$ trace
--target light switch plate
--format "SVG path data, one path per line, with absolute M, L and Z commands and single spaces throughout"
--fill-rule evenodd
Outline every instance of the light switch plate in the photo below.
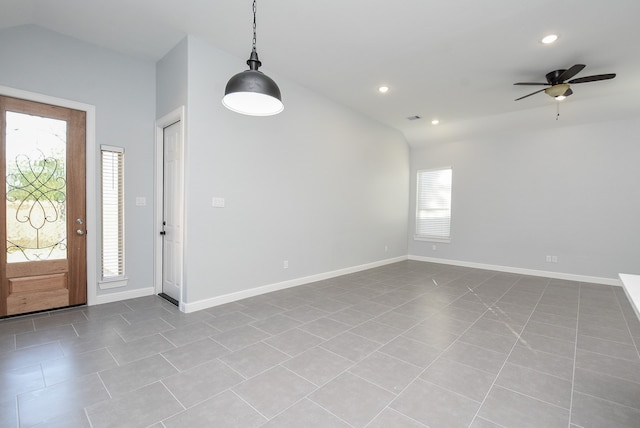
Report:
M 136 206 L 147 206 L 146 197 L 136 197 Z
M 225 206 L 225 199 L 220 197 L 213 197 L 212 200 L 212 206 L 218 208 L 224 208 Z

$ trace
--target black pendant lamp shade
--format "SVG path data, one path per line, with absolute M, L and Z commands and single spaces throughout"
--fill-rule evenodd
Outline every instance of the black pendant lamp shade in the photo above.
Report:
M 284 109 L 279 88 L 273 80 L 258 70 L 261 65 L 256 49 L 256 2 L 254 0 L 253 5 L 254 20 L 253 27 L 254 32 L 252 53 L 247 61 L 249 69 L 234 75 L 228 82 L 225 89 L 225 95 L 222 100 L 223 105 L 229 109 L 235 112 L 247 115 L 258 116 L 266 116 L 278 114 Z

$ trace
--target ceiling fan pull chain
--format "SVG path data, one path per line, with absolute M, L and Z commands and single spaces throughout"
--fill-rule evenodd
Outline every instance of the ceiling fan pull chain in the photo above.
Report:
M 560 114 L 560 101 L 556 101 L 557 109 L 556 122 L 559 118 Z

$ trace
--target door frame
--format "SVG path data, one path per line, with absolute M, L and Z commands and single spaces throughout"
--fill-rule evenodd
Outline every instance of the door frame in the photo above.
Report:
M 86 112 L 86 225 L 87 289 L 87 305 L 89 306 L 97 304 L 97 233 L 98 229 L 97 216 L 96 174 L 95 119 L 95 106 L 75 101 L 3 86 L 0 86 L 0 94 L 7 96 L 35 102 L 49 104 Z
M 185 283 L 184 262 L 185 258 L 186 226 L 184 223 L 185 215 L 185 191 L 186 187 L 184 178 L 185 172 L 186 135 L 185 116 L 185 107 L 181 106 L 157 120 L 156 119 L 155 169 L 155 197 L 154 220 L 155 228 L 154 251 L 154 286 L 156 295 L 162 293 L 163 259 L 163 242 L 160 233 L 162 229 L 163 213 L 163 204 L 164 178 L 163 174 L 164 166 L 164 148 L 163 144 L 164 136 L 164 128 L 176 122 L 181 121 L 182 157 L 182 166 L 181 170 L 182 178 L 182 186 L 180 198 L 180 205 L 182 212 L 183 225 L 182 226 L 182 260 L 178 261 L 181 266 L 179 309 L 184 312 Z

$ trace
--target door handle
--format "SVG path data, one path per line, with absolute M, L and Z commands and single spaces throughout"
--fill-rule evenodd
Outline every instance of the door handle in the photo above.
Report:
M 163 229 L 163 231 L 160 231 L 160 235 L 166 235 L 166 233 Z

